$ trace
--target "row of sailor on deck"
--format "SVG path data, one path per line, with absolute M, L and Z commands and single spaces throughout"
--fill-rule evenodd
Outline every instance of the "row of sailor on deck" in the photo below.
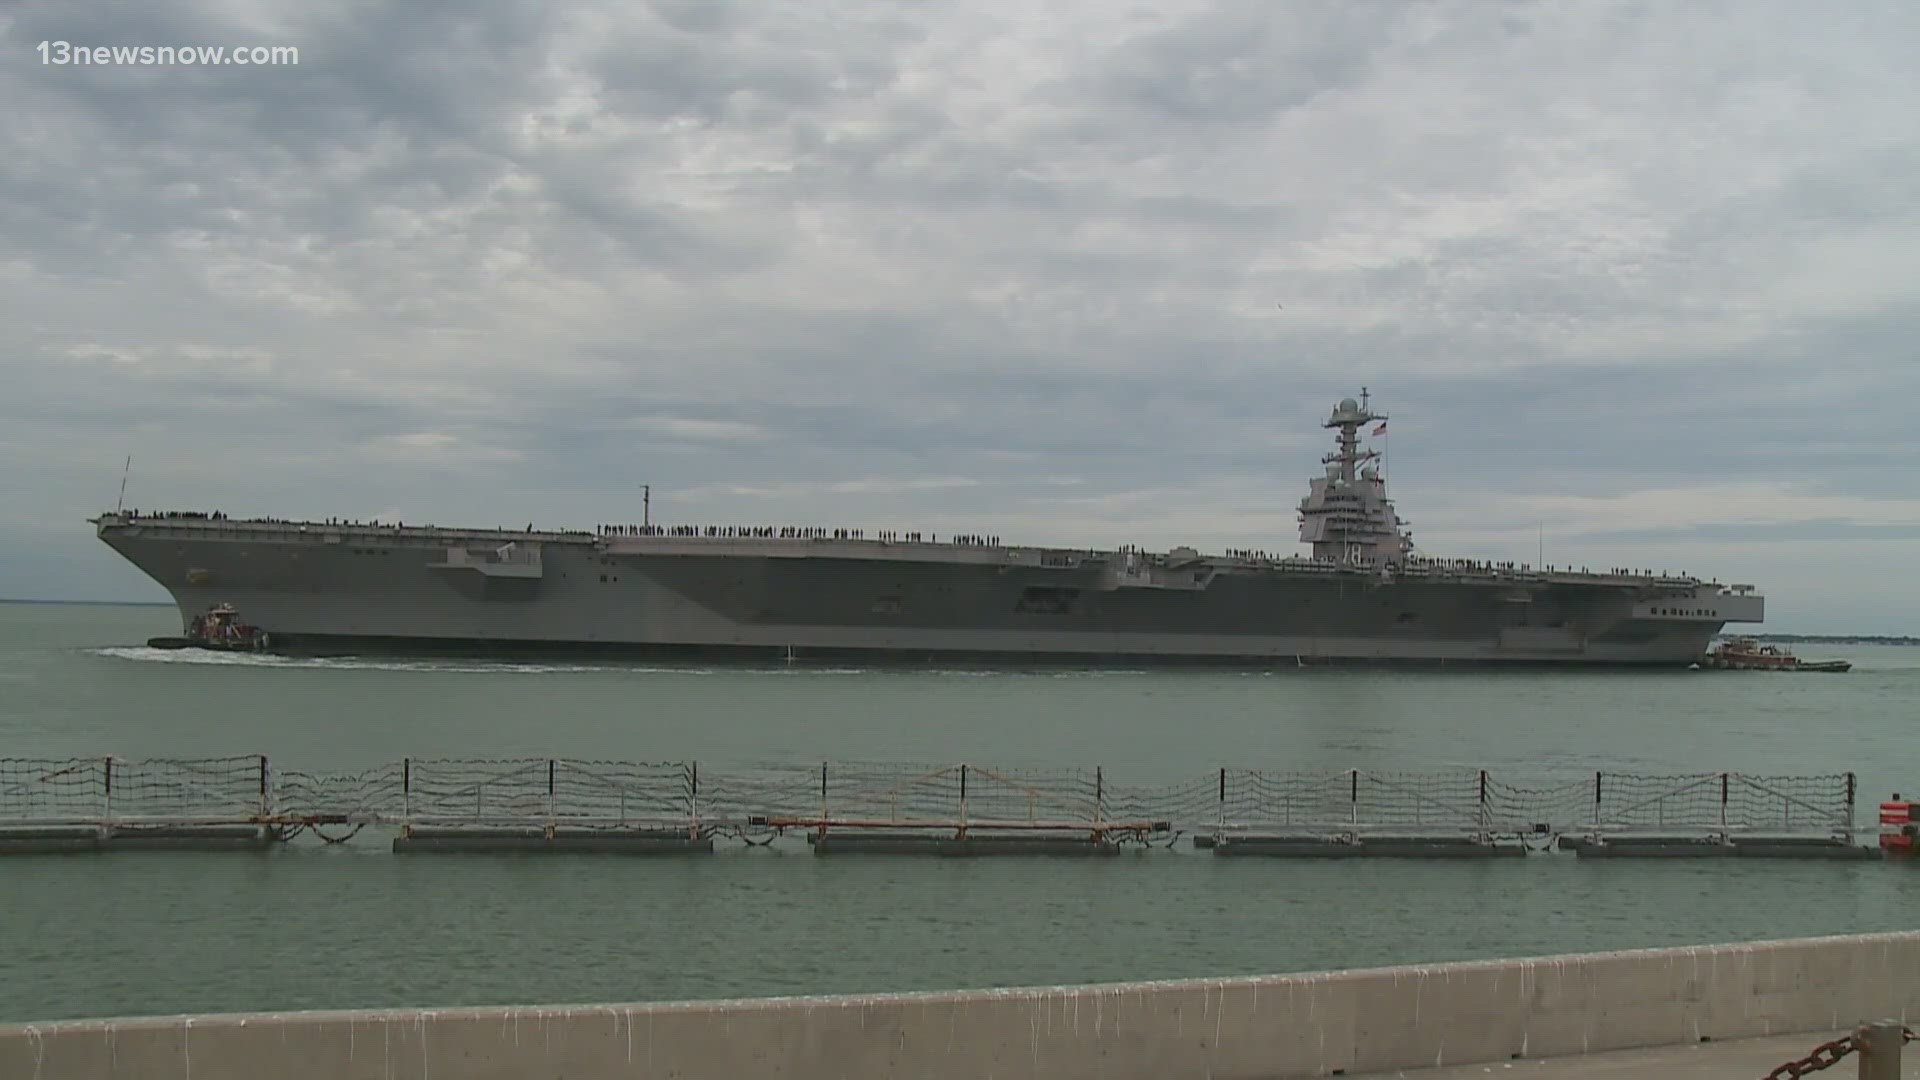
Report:
M 131 519 L 162 520 L 190 520 L 221 521 L 234 520 L 224 511 L 161 511 L 146 513 L 137 509 L 124 511 L 124 516 Z M 373 520 L 359 520 L 340 517 L 327 517 L 318 523 L 330 526 L 393 529 L 404 529 L 404 524 L 400 522 L 386 523 Z M 268 524 L 305 526 L 313 523 L 308 521 L 273 517 L 242 518 L 246 524 Z M 533 532 L 533 524 L 529 523 L 526 531 Z
M 741 538 L 820 539 L 867 540 L 867 530 L 859 528 L 806 527 L 796 526 L 684 526 L 626 525 L 597 525 L 597 535 L 612 537 L 683 537 L 724 539 Z M 872 539 L 888 543 L 938 543 L 937 534 L 916 531 L 876 530 Z M 1000 546 L 1000 537 L 972 534 L 951 537 L 949 542 L 957 545 Z
M 226 520 L 227 516 L 224 512 L 184 511 L 164 511 L 145 513 L 138 509 L 123 511 L 124 516 L 131 519 L 144 518 L 152 520 Z
M 1452 559 L 1417 556 L 1409 556 L 1405 564 L 1412 567 L 1441 569 L 1445 570 L 1534 572 L 1534 565 L 1513 561 L 1495 561 Z M 1667 571 L 1635 570 L 1630 568 L 1614 567 L 1607 573 L 1618 576 L 1641 577 L 1664 577 L 1671 576 Z M 1584 566 L 1577 568 L 1549 564 L 1543 568 L 1545 572 L 1591 573 L 1590 569 Z

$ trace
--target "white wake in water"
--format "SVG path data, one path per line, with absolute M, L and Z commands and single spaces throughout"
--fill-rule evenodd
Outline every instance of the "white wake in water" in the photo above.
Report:
M 194 649 L 164 649 L 141 647 L 106 647 L 87 650 L 92 655 L 139 662 L 255 668 L 303 669 L 307 670 L 530 674 L 549 673 L 643 673 L 697 675 L 718 674 L 718 670 L 709 668 L 539 662 L 353 657 L 305 657 L 255 653 L 228 653 Z
M 978 678 L 1006 677 L 1101 678 L 1148 675 L 1148 671 L 1091 669 L 1037 670 L 975 668 L 941 669 L 902 667 L 817 667 L 806 664 L 726 667 L 456 659 L 446 658 L 306 657 L 261 653 L 232 653 L 193 649 L 162 649 L 145 646 L 115 646 L 85 650 L 91 655 L 133 662 L 248 668 L 307 670 L 495 674 L 577 674 L 594 673 L 703 676 L 720 675 L 761 676 L 839 676 L 905 675 Z

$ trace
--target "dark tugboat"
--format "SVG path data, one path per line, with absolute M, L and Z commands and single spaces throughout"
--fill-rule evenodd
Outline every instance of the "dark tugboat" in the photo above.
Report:
M 266 651 L 270 643 L 268 635 L 264 630 L 242 621 L 232 605 L 221 603 L 192 618 L 185 637 L 159 637 L 148 640 L 149 647 L 168 649 L 198 648 L 215 651 L 248 652 Z
M 1751 637 L 1734 637 L 1724 642 L 1706 655 L 1704 667 L 1720 669 L 1843 673 L 1850 670 L 1852 664 L 1845 660 L 1829 660 L 1813 661 L 1803 660 L 1788 651 L 1772 645 L 1762 645 Z

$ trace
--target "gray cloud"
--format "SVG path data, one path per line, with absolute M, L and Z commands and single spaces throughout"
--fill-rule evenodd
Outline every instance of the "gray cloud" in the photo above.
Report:
M 1135 122 L 1158 119 L 1172 125 L 1266 125 L 1285 112 L 1362 82 L 1376 53 L 1398 29 L 1409 8 L 1401 4 L 1361 6 L 1320 1 L 1284 7 L 1252 4 L 1224 4 L 1207 8 L 1138 35 L 1112 49 L 1098 72 L 1080 83 L 1089 102 L 1117 104 L 1114 115 Z
M 284 515 L 404 512 L 413 520 L 590 522 L 631 516 L 638 483 L 655 484 L 656 509 L 701 520 L 865 521 L 1074 543 L 1286 547 L 1330 403 L 1368 384 L 1391 413 L 1392 483 L 1427 550 L 1526 559 L 1542 519 L 1568 559 L 1677 565 L 1759 581 L 1792 627 L 1910 630 L 1917 586 L 1836 582 L 1808 567 L 1883 555 L 1920 521 L 1920 443 L 1905 415 L 1919 393 L 1920 145 L 1909 64 L 1920 30 L 1912 5 L 1864 2 L 1814 18 L 1797 4 L 1181 3 L 1130 12 L 1085 0 L 1061 4 L 685 3 L 24 3 L 0 15 L 0 342 L 1 594 L 153 596 L 153 589 L 89 538 L 79 518 L 109 500 L 128 452 L 140 501 Z M 38 62 L 41 39 L 84 45 L 295 44 L 297 68 L 59 67 Z
M 1834 519 L 1820 519 L 1768 524 L 1740 523 L 1703 523 L 1659 529 L 1599 531 L 1587 534 L 1585 539 L 1596 541 L 1645 541 L 1696 540 L 1748 544 L 1763 544 L 1784 540 L 1804 541 L 1857 540 L 1920 541 L 1920 521 L 1901 524 L 1876 524 Z

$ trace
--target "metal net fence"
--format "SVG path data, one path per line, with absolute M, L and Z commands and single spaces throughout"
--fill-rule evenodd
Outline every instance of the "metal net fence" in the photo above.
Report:
M 698 769 L 698 803 L 703 820 L 742 822 L 754 817 L 797 818 L 823 815 L 822 774 L 831 767 L 818 764 L 770 764 L 754 766 L 713 768 L 702 764 Z
M 737 766 L 551 758 L 497 759 L 409 759 L 336 774 L 275 770 L 260 756 L 164 760 L 0 758 L 0 825 L 49 822 L 248 821 L 262 817 L 483 825 L 575 824 L 596 826 L 797 824 L 820 820 L 881 826 L 920 823 L 1035 828 L 1163 822 L 1174 829 L 1253 833 L 1492 834 L 1521 832 L 1787 834 L 1852 831 L 1855 793 L 1852 775 L 1766 776 L 1727 772 L 1656 775 L 1611 772 L 1508 778 L 1482 770 L 1388 771 L 1297 771 L 1226 768 L 1167 784 L 1133 785 L 1098 768 L 1008 768 L 970 764 L 828 763 Z
M 1100 768 L 1014 768 L 972 764 L 877 763 L 828 762 L 810 765 L 766 765 L 751 767 L 699 767 L 698 797 L 703 820 L 860 821 L 901 825 L 917 822 L 1071 826 L 1190 817 L 1211 809 L 1211 784 L 1201 780 L 1160 787 L 1126 786 L 1114 783 Z
M 272 778 L 273 809 L 278 814 L 296 817 L 337 817 L 358 820 L 401 817 L 405 806 L 404 789 L 405 769 L 401 762 L 392 762 L 354 773 L 320 774 L 292 771 L 275 772 Z
M 1593 775 L 1545 776 L 1518 784 L 1489 772 L 1486 785 L 1487 817 L 1490 831 L 1501 833 L 1524 833 L 1543 828 L 1547 831 L 1561 831 L 1591 817 Z
M 1595 831 L 1605 833 L 1661 832 L 1679 829 L 1717 829 L 1721 819 L 1721 773 L 1664 776 L 1651 776 L 1621 773 L 1608 773 L 1597 776 L 1594 804 Z
M 551 763 L 556 817 L 623 824 L 632 822 L 674 824 L 690 823 L 696 816 L 694 765 L 677 763 L 568 759 L 559 759 Z
M 1729 773 L 1729 828 L 1755 832 L 1795 832 L 1811 829 L 1852 830 L 1856 782 L 1849 773 L 1812 776 L 1767 776 Z
M 0 758 L 0 818 L 19 821 L 70 820 L 137 822 L 144 820 L 175 822 L 246 820 L 264 813 L 270 793 L 266 760 L 256 755 L 211 758 L 142 760 L 113 758 L 59 759 Z
M 1220 797 L 1219 824 L 1229 830 L 1282 830 L 1338 828 L 1350 827 L 1356 822 L 1358 810 L 1352 795 L 1352 773 L 1348 771 L 1302 772 L 1224 769 Z
M 1817 776 L 1761 776 L 1737 773 L 1710 773 L 1660 776 L 1605 772 L 1594 777 L 1592 796 L 1593 830 L 1601 833 L 1724 832 L 1729 833 L 1786 834 L 1852 829 L 1852 781 L 1846 774 Z
M 1436 773 L 1345 771 L 1333 772 L 1287 772 L 1227 769 L 1222 772 L 1220 821 L 1223 829 L 1252 831 L 1371 832 L 1411 831 L 1472 833 L 1489 829 L 1486 776 L 1483 772 L 1462 770 Z
M 27 823 L 39 821 L 87 820 L 106 816 L 108 759 L 0 758 L 0 819 Z
M 1220 807 L 1218 777 L 1203 776 L 1175 783 L 1145 786 L 1105 779 L 1103 794 L 1105 817 L 1114 822 L 1164 822 L 1176 828 L 1187 829 L 1218 822 Z
M 1082 825 L 1099 821 L 1099 781 L 1093 769 L 1015 769 L 965 764 L 939 765 L 855 763 L 827 765 L 824 770 L 824 811 L 830 819 L 896 824 L 957 821 L 1032 826 L 1045 824 Z
M 407 822 L 516 825 L 537 824 L 687 824 L 694 820 L 692 767 L 684 764 L 550 759 L 485 760 L 469 759 L 430 759 L 403 762 L 401 815 Z

